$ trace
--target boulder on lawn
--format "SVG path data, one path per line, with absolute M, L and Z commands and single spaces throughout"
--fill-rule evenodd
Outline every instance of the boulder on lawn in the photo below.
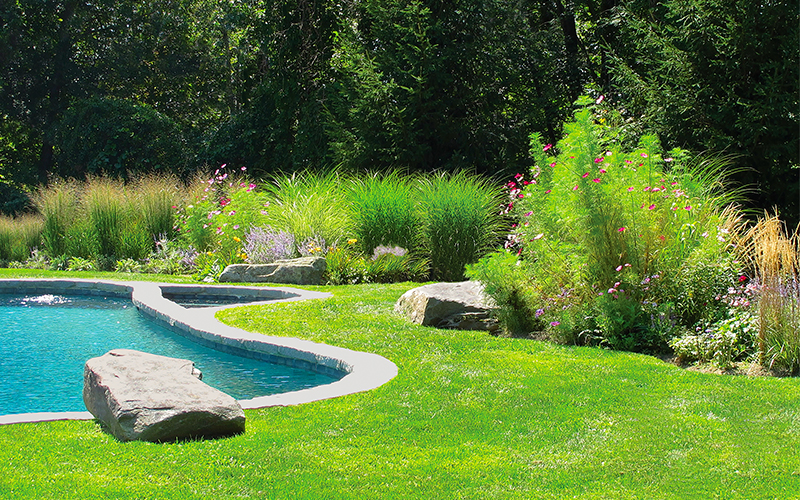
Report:
M 214 438 L 239 434 L 245 431 L 245 415 L 240 405 L 234 398 L 200 381 L 201 374 L 192 361 L 167 357 L 126 349 L 116 349 L 86 362 L 84 373 L 83 399 L 88 410 L 107 427 L 110 432 L 121 441 L 138 440 L 156 442 L 172 441 L 191 438 Z
M 227 266 L 219 278 L 219 282 L 264 282 L 286 284 L 309 285 L 322 285 L 323 275 L 326 269 L 326 260 L 322 257 L 302 257 L 295 259 L 280 260 L 269 264 L 234 264 Z
M 475 281 L 468 281 L 455 283 L 438 283 L 426 285 L 410 290 L 403 294 L 395 305 L 395 311 L 404 315 L 417 324 L 442 328 L 495 331 L 499 329 L 499 324 L 490 315 L 494 303 L 484 293 L 482 284 Z

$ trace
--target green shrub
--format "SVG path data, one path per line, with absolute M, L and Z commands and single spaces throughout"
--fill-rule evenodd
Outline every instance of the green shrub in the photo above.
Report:
M 673 338 L 670 342 L 670 346 L 680 362 L 693 362 L 710 363 L 723 369 L 731 368 L 734 362 L 750 355 L 754 350 L 754 342 L 758 333 L 757 318 L 745 310 L 741 310 L 731 317 L 720 321 L 706 328 L 696 327 L 697 332 Z
M 495 313 L 503 329 L 510 335 L 517 335 L 544 329 L 542 322 L 538 321 L 538 317 L 542 316 L 546 304 L 540 303 L 541 307 L 537 307 L 538 298 L 534 295 L 530 275 L 524 268 L 524 264 L 512 252 L 499 251 L 480 259 L 476 264 L 466 266 L 466 275 L 471 279 L 479 281 L 484 285 L 485 293 L 493 299 L 497 307 Z
M 723 193 L 725 162 L 717 158 L 690 161 L 680 149 L 664 155 L 655 136 L 644 136 L 635 151 L 620 150 L 619 131 L 598 123 L 591 109 L 583 106 L 564 128 L 565 136 L 556 147 L 542 144 L 536 133 L 531 138 L 531 152 L 536 164 L 527 177 L 520 176 L 510 184 L 510 206 L 517 217 L 517 227 L 509 243 L 527 263 L 536 290 L 546 297 L 556 297 L 568 290 L 573 298 L 568 312 L 548 308 L 544 316 L 562 332 L 567 328 L 580 329 L 564 337 L 597 341 L 623 350 L 664 350 L 672 328 L 653 331 L 652 311 L 670 312 L 685 328 L 700 320 L 723 317 L 724 305 L 712 298 L 735 283 L 739 270 L 729 251 L 738 223 L 737 212 L 724 209 L 734 195 Z
M 68 259 L 67 268 L 68 271 L 91 271 L 95 269 L 94 263 L 90 260 L 79 257 L 73 257 Z
M 464 279 L 465 265 L 476 262 L 498 243 L 500 228 L 499 208 L 501 203 L 501 191 L 485 179 L 461 171 L 418 178 L 419 191 L 420 241 L 425 254 L 430 257 L 431 279 L 445 281 L 460 281 Z

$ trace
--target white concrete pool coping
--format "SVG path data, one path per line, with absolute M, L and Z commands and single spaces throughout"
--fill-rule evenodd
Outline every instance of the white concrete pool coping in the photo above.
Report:
M 155 321 L 182 335 L 219 350 L 322 371 L 345 373 L 342 378 L 332 383 L 301 390 L 238 401 L 244 409 L 294 405 L 338 397 L 370 390 L 379 387 L 394 378 L 398 372 L 397 366 L 382 356 L 289 337 L 268 336 L 225 325 L 214 316 L 221 309 L 261 303 L 273 303 L 325 299 L 332 294 L 285 287 L 277 287 L 189 284 L 80 279 L 54 279 L 0 279 L 0 294 L 53 294 L 128 297 L 140 311 Z M 164 297 L 165 290 L 169 294 L 235 295 L 249 298 L 249 304 L 236 304 L 214 307 L 186 308 Z M 0 416 L 0 424 L 26 423 L 61 420 L 87 420 L 95 418 L 88 412 L 54 412 L 15 414 Z M 259 296 L 268 302 L 251 302 Z

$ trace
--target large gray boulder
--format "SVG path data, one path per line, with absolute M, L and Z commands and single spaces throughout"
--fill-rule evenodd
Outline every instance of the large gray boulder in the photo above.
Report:
M 326 269 L 326 260 L 322 257 L 303 257 L 295 259 L 280 260 L 269 264 L 234 264 L 227 266 L 219 278 L 219 282 L 264 282 L 285 284 L 314 285 L 322 284 L 323 274 Z
M 239 403 L 232 397 L 200 381 L 201 374 L 192 361 L 167 357 L 126 349 L 117 349 L 87 361 L 84 371 L 83 399 L 88 410 L 107 427 L 110 432 L 121 441 L 137 440 L 159 442 L 205 437 L 212 438 L 239 434 L 245 431 L 245 415 Z
M 420 325 L 454 329 L 495 331 L 499 329 L 499 324 L 490 316 L 493 305 L 492 301 L 484 294 L 483 287 L 479 282 L 472 281 L 453 283 L 438 283 L 426 285 L 410 290 L 403 294 L 395 305 L 395 311 L 404 315 L 413 322 Z

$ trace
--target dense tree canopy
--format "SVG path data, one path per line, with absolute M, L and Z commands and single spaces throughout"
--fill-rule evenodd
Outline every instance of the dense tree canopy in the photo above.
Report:
M 798 107 L 800 54 L 796 3 L 787 1 L 701 0 L 247 0 L 9 0 L 0 5 L 0 175 L 17 186 L 37 184 L 52 175 L 79 176 L 96 171 L 123 175 L 142 170 L 170 170 L 182 175 L 224 163 L 246 166 L 256 174 L 326 165 L 355 169 L 395 168 L 424 171 L 468 168 L 500 176 L 529 167 L 528 136 L 535 131 L 554 143 L 579 94 L 601 95 L 628 120 L 632 141 L 645 132 L 658 132 L 665 146 L 726 152 L 749 170 L 737 180 L 756 186 L 755 207 L 779 206 L 787 220 L 798 221 L 799 126 Z M 1 186 L 5 211 L 20 206 Z

